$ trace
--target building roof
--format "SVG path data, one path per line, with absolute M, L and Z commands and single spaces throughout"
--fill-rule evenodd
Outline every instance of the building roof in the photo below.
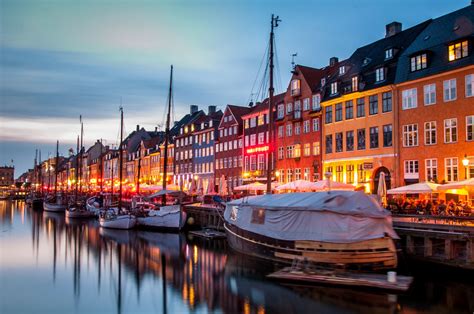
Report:
M 352 77 L 358 76 L 358 91 L 363 91 L 381 87 L 386 85 L 393 84 L 395 80 L 397 61 L 400 56 L 410 44 L 430 22 L 430 20 L 424 22 L 390 36 L 361 47 L 355 50 L 353 54 L 347 59 L 336 63 L 323 69 L 326 73 L 326 83 L 322 90 L 322 100 L 328 100 L 339 97 L 343 94 L 352 92 L 351 83 Z M 382 67 L 385 67 L 385 79 L 376 83 L 375 70 Z M 331 95 L 330 90 L 331 83 L 338 82 L 338 93 Z M 390 48 L 394 50 L 392 58 L 385 58 L 385 51 Z M 345 73 L 339 76 L 339 68 L 345 65 Z
M 395 82 L 399 83 L 416 79 L 456 69 L 462 67 L 474 64 L 474 54 L 472 52 L 474 33 L 474 5 L 470 5 L 466 7 L 432 20 L 427 27 L 423 29 L 409 47 L 403 53 L 400 57 Z M 453 61 L 448 61 L 448 44 L 460 40 L 469 38 L 471 39 L 469 51 L 469 56 L 464 58 Z M 410 65 L 410 58 L 415 55 L 422 52 L 427 53 L 428 63 L 427 69 L 411 72 Z
M 317 91 L 322 77 L 326 76 L 326 71 L 322 69 L 319 69 L 301 65 L 296 65 L 295 67 L 295 71 L 297 71 L 301 74 L 308 85 L 311 89 L 313 93 Z
M 254 114 L 259 112 L 268 110 L 269 103 L 269 98 L 267 98 L 262 101 L 264 102 L 257 102 L 256 106 L 251 107 L 249 112 L 241 116 L 241 118 Z M 284 98 L 286 94 L 286 92 L 285 92 L 275 95 L 274 96 L 274 107 L 273 109 L 275 110 L 277 104 L 284 102 Z
M 242 124 L 242 116 L 250 112 L 252 108 L 248 107 L 233 105 L 229 105 L 227 106 L 238 123 L 238 124 Z

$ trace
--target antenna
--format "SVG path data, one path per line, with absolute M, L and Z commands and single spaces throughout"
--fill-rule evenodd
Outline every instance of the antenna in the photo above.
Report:
M 296 69 L 295 68 L 295 57 L 297 57 L 297 53 L 294 53 L 291 55 L 292 59 L 291 63 L 292 65 L 292 70 Z

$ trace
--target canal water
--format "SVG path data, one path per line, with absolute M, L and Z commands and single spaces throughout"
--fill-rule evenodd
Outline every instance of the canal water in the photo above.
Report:
M 277 269 L 276 265 L 232 252 L 224 240 L 205 241 L 183 234 L 110 230 L 100 228 L 95 220 L 68 220 L 61 214 L 31 211 L 20 201 L 0 201 L 0 313 L 225 313 L 453 313 L 474 313 L 474 279 L 471 274 L 449 272 L 437 269 L 411 268 L 403 273 L 415 275 L 414 285 L 408 293 L 394 294 L 357 289 L 344 289 L 326 286 L 311 286 L 283 285 L 266 279 L 265 275 Z

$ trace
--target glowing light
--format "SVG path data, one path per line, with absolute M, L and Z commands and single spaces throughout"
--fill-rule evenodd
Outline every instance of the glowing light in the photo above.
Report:
M 198 259 L 198 249 L 196 245 L 193 248 L 193 260 L 195 264 L 197 263 Z
M 248 148 L 246 151 L 247 154 L 251 154 L 259 152 L 265 152 L 269 151 L 269 146 L 259 146 L 261 147 L 256 147 Z

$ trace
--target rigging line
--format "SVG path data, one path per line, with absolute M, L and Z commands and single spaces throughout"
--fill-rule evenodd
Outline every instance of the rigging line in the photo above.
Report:
M 266 54 L 267 58 L 266 57 L 267 60 L 264 73 L 259 85 L 260 86 L 256 96 L 256 99 L 264 100 L 266 96 L 268 79 L 267 80 L 269 68 L 269 60 L 268 55 L 269 57 L 269 51 L 270 47 L 268 45 L 268 49 Z
M 273 39 L 274 43 L 274 52 L 275 56 L 276 74 L 276 85 L 275 94 L 279 94 L 282 90 L 282 86 L 281 75 L 279 60 L 278 55 L 278 51 L 275 38 Z
M 259 68 L 256 74 L 254 81 L 252 85 L 251 92 L 249 96 L 249 98 L 247 102 L 248 103 L 251 101 L 253 101 L 253 95 L 255 95 L 255 92 L 254 94 L 256 84 L 260 75 L 261 70 L 265 60 L 269 58 L 267 58 L 267 53 L 269 49 L 269 43 L 267 43 L 267 45 L 265 49 L 265 51 L 260 62 Z

